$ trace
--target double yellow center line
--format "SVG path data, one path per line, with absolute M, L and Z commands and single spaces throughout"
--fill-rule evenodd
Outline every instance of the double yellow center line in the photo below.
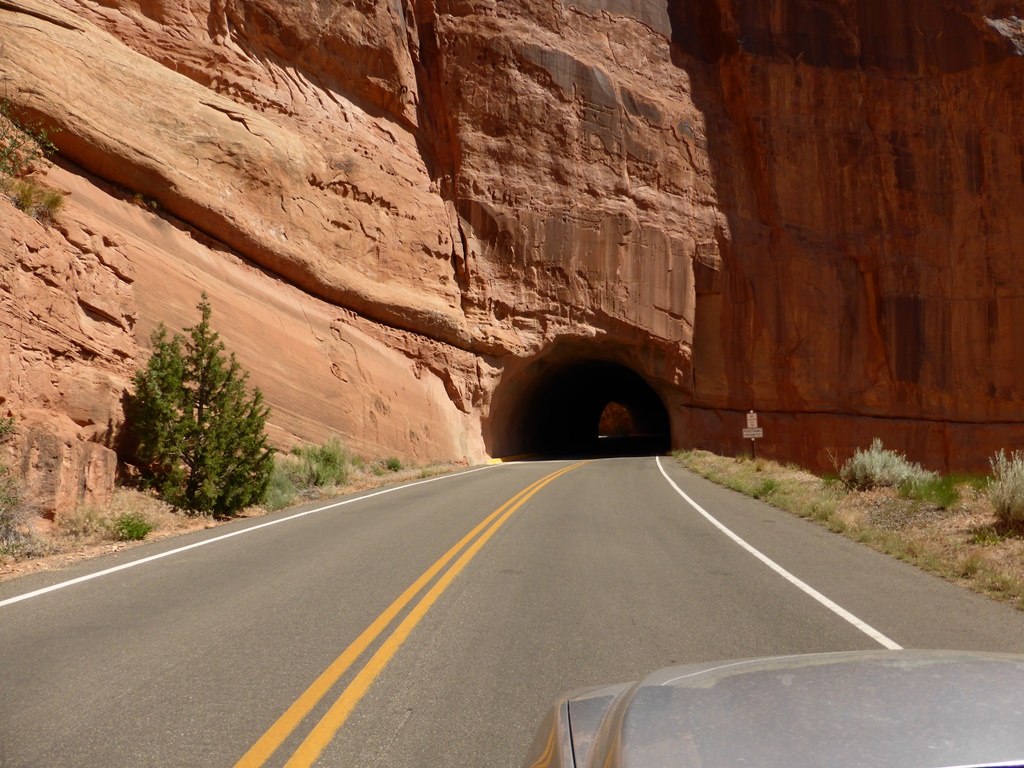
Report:
M 508 518 L 546 485 L 588 462 L 579 462 L 545 476 L 517 494 L 482 521 L 429 568 L 370 625 L 299 697 L 236 764 L 234 768 L 260 768 L 295 730 L 344 674 L 405 608 L 453 559 L 458 558 L 423 596 L 357 674 L 285 764 L 285 768 L 310 768 L 346 720 L 356 705 L 426 613 L 450 584 Z

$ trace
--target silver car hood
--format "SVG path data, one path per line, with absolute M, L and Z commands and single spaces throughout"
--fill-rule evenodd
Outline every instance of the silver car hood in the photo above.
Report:
M 664 669 L 634 684 L 579 692 L 561 700 L 550 714 L 525 765 L 553 768 L 743 768 L 853 767 L 946 768 L 953 766 L 1024 766 L 1024 656 L 924 651 L 878 651 L 781 657 L 704 664 Z

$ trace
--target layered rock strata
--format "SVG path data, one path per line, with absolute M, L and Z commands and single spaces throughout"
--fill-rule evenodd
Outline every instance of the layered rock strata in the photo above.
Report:
M 1024 437 L 1021 375 L 1022 278 L 1017 267 L 1024 193 L 1021 89 L 1024 3 L 981 0 L 826 3 L 654 0 L 381 0 L 283 4 L 275 0 L 4 0 L 0 5 L 3 80 L 10 96 L 55 129 L 60 159 L 48 178 L 71 193 L 63 224 L 48 232 L 5 208 L 4 264 L 11 275 L 45 243 L 53 263 L 73 272 L 94 255 L 79 248 L 80 232 L 120 250 L 132 279 L 110 278 L 132 315 L 118 314 L 125 356 L 75 359 L 103 414 L 77 419 L 61 398 L 37 396 L 26 375 L 7 375 L 6 410 L 76 425 L 47 433 L 108 449 L 116 444 L 120 397 L 157 321 L 178 329 L 191 323 L 200 290 L 209 292 L 221 332 L 269 398 L 277 443 L 337 435 L 364 453 L 470 460 L 517 449 L 523 412 L 544 368 L 614 362 L 639 373 L 668 409 L 673 444 L 741 451 L 744 412 L 757 409 L 767 433 L 760 452 L 820 467 L 879 436 L 935 468 L 980 467 L 996 448 L 1018 446 Z M 63 368 L 10 331 L 4 338 L 14 369 L 51 379 Z M 4 325 L 13 329 L 31 310 L 10 291 L 2 306 Z M 66 343 L 77 327 L 67 312 L 54 334 Z M 61 302 L 80 307 L 78 288 L 65 280 Z M 80 475 L 91 459 L 68 459 Z

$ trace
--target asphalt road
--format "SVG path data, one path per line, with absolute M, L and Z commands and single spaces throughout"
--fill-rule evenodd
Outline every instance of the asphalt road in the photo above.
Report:
M 142 546 L 108 557 L 0 584 L 0 768 L 113 768 L 117 766 L 389 766 L 518 766 L 540 718 L 557 694 L 583 686 L 628 681 L 664 665 L 744 657 L 899 646 L 1024 652 L 1024 614 L 931 577 L 781 511 L 708 483 L 663 458 L 667 478 L 653 457 L 593 461 L 507 464 L 346 498 L 341 506 L 302 508 Z M 669 477 L 711 517 L 760 554 L 743 547 L 679 495 Z M 64 581 L 104 574 L 43 593 Z

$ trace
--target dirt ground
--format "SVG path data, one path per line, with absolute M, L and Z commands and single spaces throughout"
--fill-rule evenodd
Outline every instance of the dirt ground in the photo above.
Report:
M 156 498 L 153 494 L 126 488 L 115 488 L 111 505 L 106 509 L 83 507 L 49 520 L 38 517 L 31 521 L 30 540 L 23 551 L 16 556 L 0 554 L 0 582 L 35 572 L 58 570 L 86 559 L 127 550 L 143 544 L 200 529 L 217 527 L 233 520 L 263 516 L 270 513 L 263 507 L 252 507 L 231 518 L 186 515 Z M 394 483 L 449 473 L 463 467 L 445 464 L 426 467 L 412 467 L 381 475 L 368 472 L 355 474 L 350 484 L 340 488 L 318 489 L 306 493 L 295 501 L 297 505 Z M 126 513 L 137 514 L 154 529 L 140 541 L 119 541 L 113 526 L 117 518 Z

